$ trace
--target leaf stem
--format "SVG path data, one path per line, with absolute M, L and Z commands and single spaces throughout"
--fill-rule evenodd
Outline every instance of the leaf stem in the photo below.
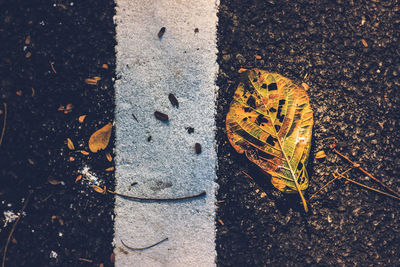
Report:
M 295 173 L 294 174 L 291 164 L 290 166 L 290 161 L 289 161 L 285 152 L 284 151 L 283 147 L 278 137 L 277 139 L 280 146 L 284 156 L 285 156 L 286 162 L 287 162 L 295 184 L 298 192 L 302 201 L 305 212 L 307 213 L 308 211 L 307 203 L 301 190 L 296 178 Z

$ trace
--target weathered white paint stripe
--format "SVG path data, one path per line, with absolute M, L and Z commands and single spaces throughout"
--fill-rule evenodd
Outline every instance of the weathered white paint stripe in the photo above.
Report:
M 116 191 L 124 194 L 153 197 L 175 197 L 196 194 L 204 190 L 208 193 L 205 198 L 175 203 L 142 203 L 116 198 L 115 241 L 116 266 L 215 266 L 215 207 L 216 175 L 215 118 L 215 98 L 216 90 L 215 79 L 217 71 L 216 56 L 217 51 L 216 44 L 217 3 L 209 0 L 117 0 L 117 64 L 116 101 Z M 145 247 L 166 237 L 170 240 L 148 250 L 123 252 L 128 250 L 121 245 L 121 240 L 130 247 Z M 170 119 L 168 124 L 155 119 L 154 114 L 156 110 L 168 114 Z M 173 93 L 179 101 L 179 108 L 172 107 L 168 99 L 168 93 Z M 203 152 L 197 156 L 194 151 L 195 142 L 202 144 Z M 156 36 L 162 26 L 167 30 L 161 40 Z M 192 127 L 196 130 L 191 135 L 187 132 L 186 127 Z M 139 122 L 132 117 L 133 112 Z M 152 135 L 151 142 L 146 140 Z M 200 30 L 195 34 L 195 28 Z

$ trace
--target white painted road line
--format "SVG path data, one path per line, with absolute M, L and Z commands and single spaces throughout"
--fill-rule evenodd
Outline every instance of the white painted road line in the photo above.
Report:
M 218 68 L 216 61 L 216 41 L 217 5 L 214 1 L 204 0 L 153 0 L 149 1 L 131 0 L 117 0 L 116 30 L 117 34 L 117 53 L 116 110 L 116 191 L 123 194 L 152 197 L 177 197 L 197 194 L 204 190 L 208 193 L 205 197 L 190 201 L 167 203 L 145 203 L 130 201 L 116 197 L 115 241 L 116 266 L 215 266 L 215 195 L 216 189 L 215 100 L 216 88 L 215 79 Z M 123 252 L 128 250 L 122 245 L 121 240 L 127 245 L 133 247 L 146 247 L 164 238 L 169 240 L 148 250 Z M 168 114 L 169 123 L 158 121 L 154 116 L 155 110 Z M 179 101 L 179 108 L 173 107 L 168 99 L 169 93 L 173 93 Z M 202 147 L 202 154 L 196 154 L 193 147 L 197 141 Z M 162 26 L 167 29 L 160 40 L 157 35 Z M 189 134 L 185 128 L 194 127 L 194 133 Z M 132 117 L 133 112 L 139 123 Z M 151 135 L 151 142 L 146 141 Z

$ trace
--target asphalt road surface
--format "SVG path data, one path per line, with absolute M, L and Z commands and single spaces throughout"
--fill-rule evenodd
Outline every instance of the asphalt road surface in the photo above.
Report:
M 219 70 L 216 82 L 218 87 L 216 106 L 216 137 L 218 157 L 217 180 L 219 185 L 216 208 L 216 266 L 323 266 L 330 265 L 353 266 L 400 266 L 400 240 L 399 201 L 341 180 L 333 182 L 309 201 L 310 210 L 305 214 L 297 195 L 284 195 L 272 187 L 267 177 L 229 145 L 225 132 L 225 119 L 232 96 L 239 79 L 238 69 L 255 67 L 279 73 L 299 83 L 306 82 L 314 115 L 313 142 L 309 166 L 310 186 L 306 194 L 306 200 L 332 178 L 332 173 L 345 171 L 348 163 L 330 149 L 328 145 L 335 144 L 337 149 L 396 191 L 400 193 L 400 119 L 400 4 L 396 1 L 220 1 L 218 9 L 217 41 Z M 113 266 L 114 195 L 94 192 L 90 186 L 91 182 L 114 190 L 113 160 L 107 160 L 107 152 L 114 158 L 114 134 L 105 152 L 84 154 L 78 151 L 89 151 L 87 140 L 94 131 L 114 120 L 114 81 L 119 78 L 115 73 L 115 5 L 113 1 L 51 1 L 34 1 L 0 2 L 0 71 L 1 79 L 0 124 L 7 113 L 5 134 L 0 147 L 0 254 L 2 258 L 8 236 L 15 222 L 5 219 L 13 217 L 27 204 L 8 245 L 6 266 Z M 379 185 L 357 170 L 348 172 L 349 178 L 383 190 Z M 314 160 L 315 153 L 322 150 L 328 155 L 324 161 Z M 102 77 L 94 86 L 84 79 Z M 75 150 L 68 148 L 67 137 L 72 140 Z M 87 115 L 82 122 L 78 121 L 81 115 Z

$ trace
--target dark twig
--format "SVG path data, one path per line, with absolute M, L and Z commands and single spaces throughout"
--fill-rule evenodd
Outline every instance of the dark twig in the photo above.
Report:
M 140 248 L 136 248 L 130 247 L 123 242 L 122 239 L 120 240 L 123 245 L 128 249 L 132 251 L 140 251 L 144 250 L 149 249 L 162 243 L 168 240 L 168 238 L 166 238 L 162 240 L 149 246 Z
M 20 212 L 10 232 L 4 248 L 4 250 L 2 262 L 2 267 L 6 266 L 5 265 L 6 260 L 6 256 L 8 248 L 10 241 L 18 223 L 20 220 L 26 207 L 33 192 L 34 191 L 30 190 L 28 195 Z
M 3 126 L 0 138 L 0 146 L 1 146 L 5 132 L 6 127 L 7 111 L 7 104 L 5 103 L 3 103 L 4 109 L 4 115 Z
M 346 160 L 356 168 L 357 168 L 366 175 L 377 182 L 382 186 L 395 195 L 400 198 L 400 194 L 396 192 L 383 183 L 383 182 L 376 178 L 361 167 L 360 164 L 356 163 L 352 161 L 346 156 L 344 155 L 334 148 L 333 147 L 333 151 L 344 159 Z
M 122 194 L 108 190 L 109 193 L 114 194 L 121 197 L 133 200 L 139 201 L 162 202 L 166 202 L 179 201 L 192 199 L 199 198 L 206 195 L 206 193 L 207 192 L 203 191 L 201 193 L 194 195 L 181 197 L 175 198 L 146 198 L 131 196 Z

